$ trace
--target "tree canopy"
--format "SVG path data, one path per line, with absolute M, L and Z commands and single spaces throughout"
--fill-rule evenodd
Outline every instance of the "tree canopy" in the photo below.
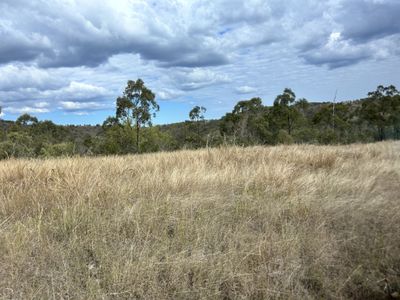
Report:
M 135 81 L 129 80 L 122 96 L 117 98 L 116 109 L 116 117 L 122 124 L 131 128 L 134 122 L 136 129 L 136 140 L 137 152 L 140 152 L 140 127 L 147 125 L 152 125 L 152 117 L 155 117 L 155 113 L 160 109 L 155 99 L 155 94 L 148 88 L 144 84 L 143 80 L 138 79 Z
M 22 114 L 15 122 L 0 120 L 0 159 L 11 157 L 39 157 L 77 155 L 99 155 L 162 151 L 210 146 L 219 146 L 228 144 L 243 145 L 266 145 L 297 143 L 333 144 L 344 143 L 369 142 L 390 139 L 400 139 L 400 92 L 393 86 L 378 86 L 375 91 L 369 92 L 365 99 L 337 102 L 333 113 L 331 102 L 313 103 L 303 99 L 296 100 L 295 92 L 287 88 L 275 98 L 272 106 L 264 105 L 262 99 L 258 97 L 238 101 L 228 113 L 218 120 L 206 120 L 204 115 L 206 111 L 205 106 L 194 106 L 189 113 L 189 121 L 173 124 L 152 127 L 152 120 L 159 109 L 154 93 L 140 79 L 128 81 L 122 96 L 117 98 L 115 115 L 107 118 L 101 126 L 59 126 L 48 120 L 38 120 L 34 115 Z

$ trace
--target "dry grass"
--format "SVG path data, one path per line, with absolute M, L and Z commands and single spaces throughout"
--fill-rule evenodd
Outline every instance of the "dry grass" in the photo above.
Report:
M 400 278 L 400 142 L 387 142 L 375 144 L 344 146 L 289 146 L 216 149 L 119 157 L 40 160 L 9 160 L 0 162 L 0 298 L 25 299 L 167 299 L 332 299 L 339 298 L 366 299 L 386 297 L 381 279 L 386 278 L 394 290 Z

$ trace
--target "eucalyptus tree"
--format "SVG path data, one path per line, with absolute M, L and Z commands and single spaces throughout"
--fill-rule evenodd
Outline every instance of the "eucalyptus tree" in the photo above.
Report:
M 159 106 L 155 99 L 155 94 L 148 88 L 144 84 L 143 80 L 139 79 L 135 81 L 129 80 L 122 96 L 117 98 L 116 109 L 116 118 L 124 125 L 130 128 L 135 127 L 136 129 L 136 146 L 137 152 L 140 152 L 140 127 L 147 125 L 152 126 L 152 117 L 155 117 L 157 111 L 159 111 Z
M 364 120 L 373 125 L 377 127 L 378 133 L 378 140 L 385 140 L 385 128 L 389 126 L 394 124 L 398 117 L 397 115 L 400 111 L 396 103 L 398 98 L 400 94 L 396 87 L 392 85 L 385 87 L 381 85 L 374 91 L 368 93 L 368 97 L 362 104 L 361 113 Z
M 294 92 L 289 88 L 285 88 L 282 94 L 277 96 L 274 102 L 274 110 L 275 118 L 279 118 L 285 126 L 289 134 L 291 135 L 296 115 L 297 110 L 291 106 L 296 101 L 296 96 Z M 277 121 L 279 120 L 274 120 Z
M 207 110 L 205 107 L 201 106 L 195 106 L 189 113 L 189 117 L 191 121 L 196 121 L 196 122 L 205 120 L 204 119 L 204 115 Z

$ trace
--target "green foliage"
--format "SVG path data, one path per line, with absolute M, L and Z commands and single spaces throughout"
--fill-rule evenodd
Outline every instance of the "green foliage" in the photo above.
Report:
M 205 120 L 204 119 L 204 115 L 207 110 L 205 107 L 201 106 L 196 106 L 189 112 L 189 116 L 190 120 L 198 122 L 197 121 Z
M 4 159 L 8 158 L 13 157 L 15 153 L 14 148 L 14 144 L 10 141 L 9 140 L 7 141 L 0 142 L 0 159 Z
M 75 146 L 73 143 L 69 142 L 63 142 L 65 143 L 51 144 L 44 145 L 44 146 L 41 150 L 40 155 L 44 157 L 58 157 L 71 156 L 75 154 Z
M 271 135 L 267 129 L 269 120 L 268 117 L 268 112 L 267 108 L 263 106 L 261 98 L 253 98 L 249 100 L 239 101 L 235 106 L 232 113 L 228 113 L 222 118 L 220 126 L 221 134 L 226 137 L 230 135 L 233 136 L 233 142 L 244 145 L 248 145 L 256 143 L 261 143 Z
M 262 109 L 262 102 L 261 98 L 257 97 L 246 101 L 239 101 L 235 106 L 232 113 L 237 115 L 238 114 L 245 114 L 249 113 L 254 114 L 260 109 Z
M 285 130 L 281 129 L 280 131 L 279 129 L 276 139 L 278 144 L 293 144 L 294 142 L 294 141 L 291 135 Z
M 152 117 L 155 117 L 155 112 L 159 110 L 159 106 L 155 100 L 155 95 L 151 90 L 146 87 L 141 79 L 137 79 L 136 81 L 129 80 L 122 97 L 117 97 L 116 112 L 116 117 L 124 126 L 131 127 L 135 122 L 136 130 L 136 147 L 137 152 L 140 152 L 140 130 L 141 126 L 152 125 L 151 121 Z
M 144 129 L 142 138 L 141 147 L 142 151 L 147 152 L 168 151 L 177 149 L 177 145 L 172 137 L 169 133 L 163 132 L 157 127 L 150 127 Z
M 341 144 L 389 139 L 400 139 L 400 94 L 394 86 L 378 86 L 376 90 L 368 94 L 368 98 L 349 102 L 329 103 L 311 103 L 304 99 L 296 100 L 296 95 L 291 89 L 285 89 L 282 94 L 277 96 L 272 106 L 263 106 L 261 97 L 239 101 L 232 110 L 219 120 L 204 120 L 206 109 L 196 105 L 189 113 L 190 121 L 180 123 L 151 127 L 151 121 L 159 107 L 155 101 L 155 96 L 139 78 L 137 81 L 129 81 L 122 97 L 117 98 L 116 115 L 106 119 L 102 126 L 59 126 L 50 121 L 39 121 L 36 117 L 26 114 L 21 115 L 16 122 L 0 120 L 0 159 L 15 157 L 45 157 L 79 155 L 101 155 L 164 151 L 187 148 L 215 147 L 224 144 L 249 145 L 305 143 L 332 144 Z
M 386 136 L 386 128 L 392 126 L 393 126 L 397 136 L 399 125 L 400 115 L 400 103 L 399 99 L 400 95 L 396 88 L 392 85 L 387 87 L 381 86 L 377 87 L 376 91 L 368 93 L 368 98 L 362 103 L 361 112 L 361 116 L 363 120 L 375 126 L 377 130 L 377 140 L 384 140 Z
M 103 154 L 123 154 L 132 153 L 136 152 L 137 146 L 137 138 L 134 129 L 128 126 L 113 126 L 105 132 L 105 136 L 101 144 L 101 148 L 100 153 Z
M 33 146 L 33 142 L 32 137 L 27 134 L 23 132 L 13 132 L 8 135 L 6 141 L 0 143 L 0 158 L 19 157 L 30 157 L 34 155 Z
M 28 114 L 23 114 L 16 120 L 16 124 L 20 126 L 23 126 L 34 125 L 38 123 L 38 119 L 37 118 L 32 116 Z
M 302 128 L 295 129 L 292 134 L 293 140 L 296 143 L 311 143 L 311 144 L 319 142 L 317 140 L 318 132 L 317 130 L 311 127 L 300 127 Z
M 275 131 L 285 127 L 289 135 L 291 134 L 296 121 L 300 116 L 298 110 L 291 105 L 295 102 L 296 96 L 294 92 L 291 89 L 285 88 L 282 94 L 277 96 L 274 102 L 272 113 L 275 126 Z
M 328 128 L 323 131 L 320 131 L 317 137 L 319 143 L 322 144 L 337 144 L 339 141 L 339 137 L 337 132 L 330 128 Z

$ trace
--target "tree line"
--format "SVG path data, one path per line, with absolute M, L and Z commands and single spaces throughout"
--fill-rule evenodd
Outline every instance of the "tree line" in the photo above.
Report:
M 115 115 L 108 117 L 101 126 L 59 126 L 48 120 L 40 121 L 35 117 L 28 114 L 21 115 L 15 122 L 0 120 L 0 159 L 12 157 L 51 157 L 77 155 L 101 155 L 139 153 L 228 145 L 267 145 L 301 143 L 328 144 L 341 144 L 380 141 L 387 139 L 400 139 L 400 94 L 395 86 L 379 86 L 364 99 L 341 102 L 312 103 L 303 98 L 297 99 L 294 91 L 288 88 L 278 95 L 271 106 L 263 105 L 262 99 L 258 97 L 240 101 L 234 106 L 233 110 L 218 120 L 205 120 L 205 114 L 207 110 L 204 106 L 195 106 L 188 114 L 189 121 L 166 125 L 152 126 L 152 122 L 160 108 L 156 100 L 156 96 L 140 79 L 128 81 L 123 93 L 116 101 Z

